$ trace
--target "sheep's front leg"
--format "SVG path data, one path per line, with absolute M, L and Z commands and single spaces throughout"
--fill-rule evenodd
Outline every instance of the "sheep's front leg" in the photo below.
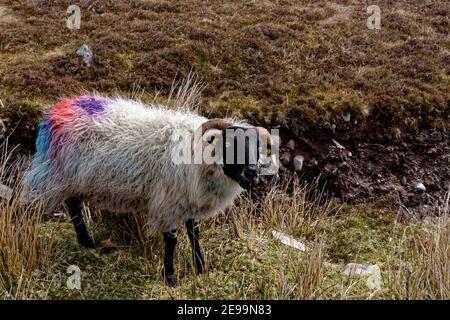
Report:
M 185 223 L 189 239 L 191 244 L 194 266 L 197 273 L 197 274 L 201 274 L 203 272 L 204 266 L 204 261 L 199 241 L 199 225 L 198 221 L 193 219 L 190 219 Z
M 171 230 L 173 231 L 163 233 L 164 240 L 165 246 L 164 269 L 164 276 L 167 283 L 172 286 L 175 286 L 177 282 L 177 278 L 174 274 L 174 267 L 173 262 L 174 252 L 177 241 L 177 229 Z
M 87 248 L 93 248 L 96 246 L 88 233 L 82 213 L 82 203 L 80 199 L 76 198 L 70 198 L 65 201 L 65 203 L 68 208 L 69 214 L 77 235 L 78 241 L 80 244 Z

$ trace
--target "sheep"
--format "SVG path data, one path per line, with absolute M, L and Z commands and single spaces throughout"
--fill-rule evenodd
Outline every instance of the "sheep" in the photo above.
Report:
M 144 213 L 146 218 L 146 229 L 149 235 L 162 231 L 165 247 L 163 275 L 168 284 L 175 285 L 177 280 L 174 274 L 173 257 L 177 239 L 177 229 L 180 224 L 185 223 L 192 250 L 195 271 L 199 274 L 204 270 L 204 261 L 199 242 L 199 219 L 213 216 L 229 207 L 242 191 L 257 185 L 261 171 L 260 152 L 257 153 L 257 161 L 250 161 L 250 150 L 264 150 L 271 164 L 275 163 L 270 151 L 272 147 L 270 134 L 266 129 L 230 119 L 208 119 L 190 111 L 171 109 L 158 105 L 146 105 L 140 102 L 117 97 L 108 98 L 97 95 L 88 95 L 70 99 L 63 99 L 47 113 L 39 126 L 36 141 L 36 152 L 33 158 L 31 169 L 26 173 L 24 191 L 29 198 L 42 200 L 47 211 L 52 211 L 65 202 L 79 242 L 83 247 L 92 248 L 96 245 L 89 235 L 82 214 L 82 201 L 113 213 Z M 173 152 L 176 148 L 188 146 L 188 156 L 197 145 L 203 150 L 219 143 L 222 162 L 209 163 L 176 163 Z M 232 134 L 236 129 L 246 133 L 255 131 L 258 138 L 256 144 L 245 138 L 244 144 L 245 162 L 235 164 L 237 145 L 229 146 L 237 140 Z M 226 157 L 228 153 L 234 157 L 230 160 Z

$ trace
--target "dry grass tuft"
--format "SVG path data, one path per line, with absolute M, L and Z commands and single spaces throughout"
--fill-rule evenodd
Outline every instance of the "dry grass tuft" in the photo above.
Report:
M 424 226 L 421 230 L 417 230 L 417 227 L 409 227 L 405 228 L 403 236 L 399 242 L 398 249 L 399 266 L 397 270 L 392 265 L 392 284 L 395 297 L 401 299 L 433 299 L 446 300 L 450 299 L 450 231 L 449 208 L 450 191 L 449 191 L 443 204 L 439 209 L 441 214 L 437 219 L 435 223 Z
M 53 244 L 51 237 L 42 235 L 42 212 L 41 207 L 37 204 L 24 205 L 14 198 L 12 201 L 0 198 L 0 297 L 4 296 L 23 299 L 28 297 L 32 288 L 32 281 L 35 271 L 41 271 L 48 270 L 52 264 Z M 10 154 L 5 152 L 6 148 L 4 143 L 0 148 L 0 183 L 4 183 L 11 182 L 6 175 L 10 176 L 16 174 L 15 163 L 10 168 L 6 164 Z M 13 186 L 20 188 L 20 181 L 16 181 Z
M 267 193 L 256 196 L 249 195 L 241 197 L 239 204 L 231 209 L 228 215 L 238 234 L 241 234 L 243 229 L 251 230 L 262 226 L 268 230 L 275 229 L 294 235 L 310 236 L 314 234 L 323 221 L 336 215 L 339 211 L 340 206 L 334 199 L 328 199 L 322 190 L 318 189 L 316 185 L 308 185 L 302 182 L 297 178 L 292 177 L 282 181 L 273 183 L 270 189 Z

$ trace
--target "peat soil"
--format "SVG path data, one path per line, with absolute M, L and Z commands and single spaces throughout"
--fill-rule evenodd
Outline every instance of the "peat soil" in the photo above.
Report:
M 299 156 L 304 158 L 302 170 L 298 173 L 301 178 L 310 182 L 317 181 L 324 186 L 328 193 L 349 203 L 361 203 L 380 201 L 385 205 L 402 210 L 419 218 L 432 215 L 437 213 L 436 207 L 444 202 L 446 194 L 450 187 L 450 161 L 449 132 L 445 129 L 424 129 L 415 133 L 401 134 L 392 137 L 380 136 L 370 137 L 356 130 L 352 132 L 333 132 L 326 130 L 299 138 L 293 137 L 286 132 L 282 136 L 282 146 L 280 147 L 281 161 L 285 168 L 294 170 L 294 157 Z M 425 191 L 419 184 L 423 184 Z

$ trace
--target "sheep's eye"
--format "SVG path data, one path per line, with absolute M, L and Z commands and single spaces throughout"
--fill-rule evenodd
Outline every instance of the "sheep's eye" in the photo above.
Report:
M 215 145 L 218 143 L 218 138 L 216 136 L 212 136 L 210 139 L 209 143 Z
M 271 156 L 272 155 L 272 151 L 271 146 L 267 146 L 266 150 L 266 154 L 267 156 Z

